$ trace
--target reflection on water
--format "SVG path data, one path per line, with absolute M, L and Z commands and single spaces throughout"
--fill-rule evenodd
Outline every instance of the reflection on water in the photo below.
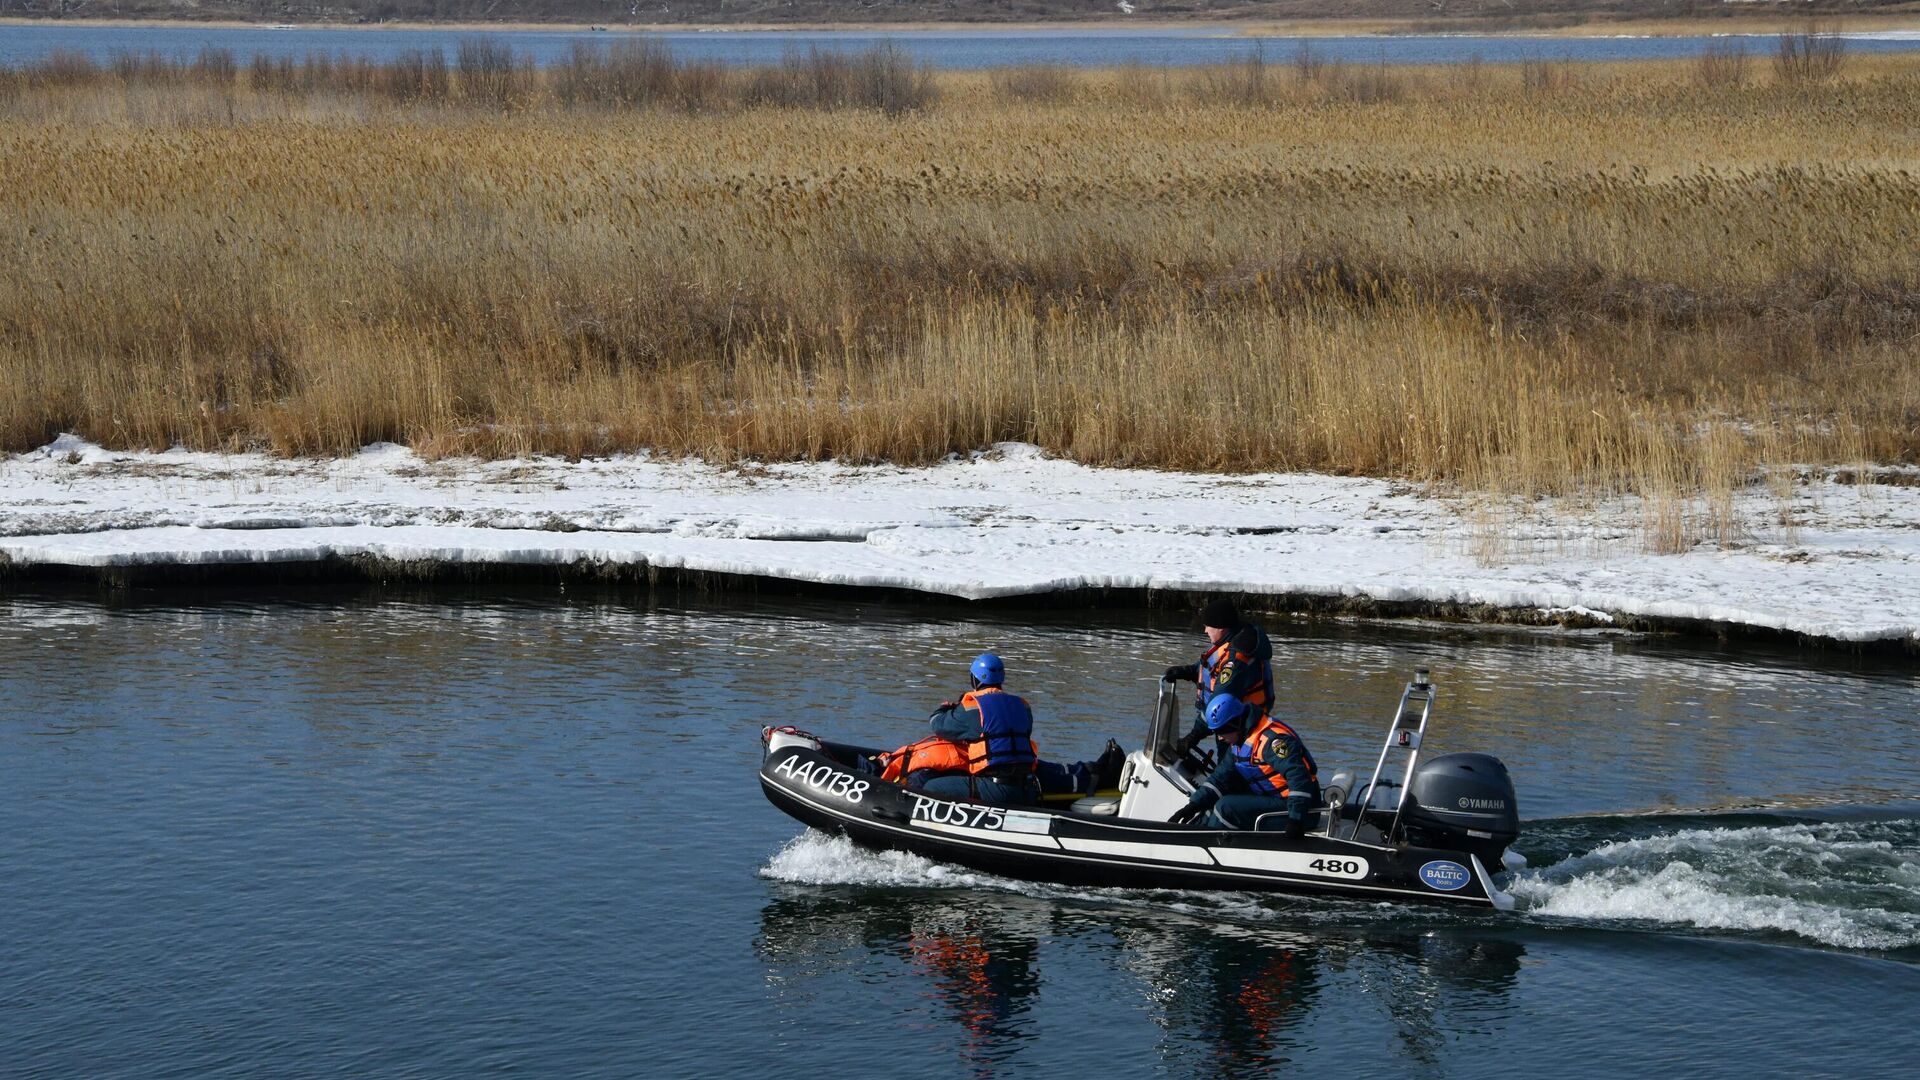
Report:
M 1054 913 L 1049 905 L 986 899 L 960 894 L 907 893 L 878 896 L 843 892 L 814 893 L 796 890 L 778 897 L 763 908 L 755 950 L 768 963 L 768 981 L 784 988 L 797 979 L 829 977 L 846 966 L 865 966 L 877 954 L 898 961 L 894 976 L 913 982 L 919 991 L 903 996 L 930 1015 L 952 1023 L 946 1037 L 958 1059 L 979 1066 L 1005 1059 L 1033 1035 L 1028 1011 L 1039 988 L 1040 939 L 1054 936 Z
M 1370 761 L 1402 680 L 1428 665 L 1442 688 L 1433 746 L 1496 753 L 1512 765 L 1528 824 L 1518 847 L 1535 861 L 1516 886 L 1533 910 L 1512 916 L 1246 895 L 1060 890 L 1009 882 L 814 837 L 766 804 L 754 781 L 760 724 L 794 723 L 855 742 L 892 744 L 916 733 L 982 648 L 1003 653 L 1051 754 L 1093 754 L 1109 735 L 1137 745 L 1160 670 L 1201 643 L 1182 618 L 816 604 L 673 610 L 618 593 L 519 601 L 494 592 L 400 598 L 380 592 L 267 603 L 100 604 L 14 595 L 0 602 L 0 1009 L 9 1019 L 4 1071 L 24 1076 L 419 1075 L 709 1076 L 724 1071 L 803 1075 L 1255 1075 L 1290 1069 L 1480 1077 L 1498 1060 L 1553 1060 L 1555 1074 L 1672 1070 L 1709 1077 L 1762 1057 L 1782 1072 L 1894 1071 L 1920 1047 L 1875 1017 L 1920 1013 L 1920 829 L 1915 669 L 1892 661 L 1681 645 L 1621 636 L 1484 633 L 1445 627 L 1310 622 L 1273 624 L 1283 715 L 1302 728 L 1324 768 Z M 1814 816 L 1649 814 L 1670 806 L 1826 807 Z M 1788 1016 L 1827 1040 L 1785 1043 L 1754 1015 Z
M 1161 925 L 1135 918 L 1114 925 L 1118 957 L 1140 982 L 1149 1010 L 1168 1037 L 1159 1050 L 1163 1062 L 1183 1073 L 1229 1076 L 1264 1075 L 1273 1067 L 1293 1063 L 1300 1050 L 1311 1047 L 1311 1029 L 1303 1029 L 1316 994 L 1324 951 L 1311 936 L 1289 933 L 1284 927 L 1258 931 L 1227 925 L 1209 927 L 1178 919 Z
M 1114 1013 L 1138 1008 L 1158 1031 L 1153 1059 L 1177 1075 L 1262 1076 L 1305 1059 L 1321 1046 L 1328 1023 L 1381 1020 L 1406 1060 L 1435 1065 L 1462 1032 L 1495 1035 L 1514 1009 L 1511 999 L 1527 948 L 1518 941 L 1457 929 L 1416 932 L 1384 927 L 1345 933 L 1200 920 L 1194 917 L 963 891 L 871 890 L 788 886 L 762 907 L 755 949 L 782 1003 L 811 1010 L 825 991 L 807 988 L 847 977 L 882 981 L 903 1039 L 923 1051 L 933 1042 L 973 1069 L 1017 1060 L 1023 1046 L 1038 1037 L 1034 1011 L 1051 970 L 1096 963 L 1107 969 L 1102 981 L 1124 984 L 1125 996 L 1104 1003 Z M 1106 1051 L 1089 1031 L 1085 1052 L 1093 1072 Z M 889 959 L 882 972 L 871 970 L 875 956 Z

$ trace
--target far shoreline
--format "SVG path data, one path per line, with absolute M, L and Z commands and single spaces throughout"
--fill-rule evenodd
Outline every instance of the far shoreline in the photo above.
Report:
M 1806 19 L 1758 11 L 1714 18 L 1597 21 L 1561 26 L 1485 26 L 1474 20 L 1405 20 L 1342 18 L 1287 20 L 1257 19 L 1072 19 L 1033 21 L 906 21 L 758 23 L 597 23 L 560 20 L 539 22 L 403 21 L 376 23 L 324 22 L 277 23 L 220 19 L 97 18 L 49 18 L 0 15 L 0 26 L 63 27 L 118 29 L 190 29 L 348 31 L 570 33 L 600 32 L 625 35 L 660 33 L 941 33 L 1022 34 L 1040 32 L 1183 32 L 1218 38 L 1424 37 L 1548 38 L 1552 39 L 1717 36 L 1765 36 L 1804 30 Z M 1848 33 L 1920 31 L 1920 13 L 1859 15 L 1819 21 Z

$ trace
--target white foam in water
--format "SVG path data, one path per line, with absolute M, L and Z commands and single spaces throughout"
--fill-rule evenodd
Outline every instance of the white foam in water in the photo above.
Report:
M 1628 919 L 1695 926 L 1703 929 L 1782 932 L 1839 948 L 1882 950 L 1920 946 L 1920 855 L 1909 844 L 1861 837 L 1862 826 L 1847 824 L 1798 824 L 1768 827 L 1690 830 L 1609 844 L 1543 869 L 1517 873 L 1509 889 L 1531 913 L 1589 919 Z
M 1875 825 L 1824 823 L 1729 829 L 1686 830 L 1609 844 L 1542 869 L 1517 870 L 1508 889 L 1529 913 L 1570 918 L 1636 920 L 1717 930 L 1784 933 L 1833 947 L 1868 950 L 1920 947 L 1920 852 L 1913 843 L 1911 824 L 1877 827 L 1896 831 L 1895 841 L 1872 836 Z M 1214 922 L 1227 919 L 1259 924 L 1273 917 L 1272 898 L 1236 893 L 1164 893 L 1037 886 L 961 869 L 907 853 L 869 851 L 839 837 L 808 829 L 785 845 L 760 872 L 767 878 L 797 884 L 932 888 L 985 888 L 1147 907 Z M 1341 904 L 1338 915 L 1344 921 L 1361 916 L 1363 909 Z M 1304 913 L 1289 904 L 1287 918 L 1297 920 Z M 1391 915 L 1401 909 L 1386 903 L 1380 909 Z
M 810 829 L 791 840 L 771 858 L 761 874 L 774 880 L 813 885 L 837 884 L 906 887 L 978 887 L 994 880 L 907 853 L 892 851 L 880 852 L 859 848 L 844 837 L 832 836 Z

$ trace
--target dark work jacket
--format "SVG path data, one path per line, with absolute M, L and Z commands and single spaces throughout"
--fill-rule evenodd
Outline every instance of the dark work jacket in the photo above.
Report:
M 1197 744 L 1209 733 L 1204 717 L 1206 705 L 1215 694 L 1226 693 L 1243 700 L 1265 680 L 1268 701 L 1248 704 L 1256 714 L 1272 711 L 1276 691 L 1272 683 L 1272 644 L 1262 628 L 1252 623 L 1244 623 L 1229 636 L 1229 654 L 1217 672 L 1220 680 L 1211 686 L 1199 686 L 1196 695 L 1196 717 L 1188 739 Z M 1200 672 L 1200 664 L 1198 660 L 1192 665 L 1197 684 Z M 1212 651 L 1215 646 L 1210 643 L 1203 652 L 1203 656 Z
M 1319 801 L 1320 791 L 1317 781 L 1309 767 L 1306 749 L 1299 739 L 1277 736 L 1266 740 L 1264 762 L 1283 777 L 1290 794 L 1286 801 L 1289 815 L 1298 818 Z M 1207 779 L 1198 785 L 1189 802 L 1207 809 L 1225 796 L 1254 793 L 1250 782 L 1240 770 L 1231 752 L 1222 752 L 1217 766 Z

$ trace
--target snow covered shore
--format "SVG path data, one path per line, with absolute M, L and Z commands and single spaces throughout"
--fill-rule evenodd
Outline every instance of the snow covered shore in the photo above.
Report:
M 1540 504 L 1492 515 L 1464 500 L 1428 496 L 1387 481 L 1294 474 L 1227 476 L 1084 468 L 1017 444 L 927 469 L 801 464 L 725 468 L 640 455 L 602 460 L 423 461 L 404 448 L 378 444 L 351 458 L 318 461 L 189 452 L 116 453 L 65 435 L 41 450 L 0 459 L 0 569 L 16 579 L 46 572 L 359 560 L 378 563 L 624 567 L 786 579 L 829 586 L 890 588 L 967 599 L 1035 596 L 1086 589 L 1234 592 L 1294 601 L 1350 601 L 1354 608 L 1487 614 L 1520 621 L 1765 629 L 1814 638 L 1920 649 L 1920 489 L 1807 480 L 1791 501 L 1793 528 L 1778 525 L 1780 504 L 1759 493 L 1738 505 L 1744 528 L 1733 547 L 1702 545 L 1682 555 L 1649 555 L 1635 503 L 1573 509 Z

